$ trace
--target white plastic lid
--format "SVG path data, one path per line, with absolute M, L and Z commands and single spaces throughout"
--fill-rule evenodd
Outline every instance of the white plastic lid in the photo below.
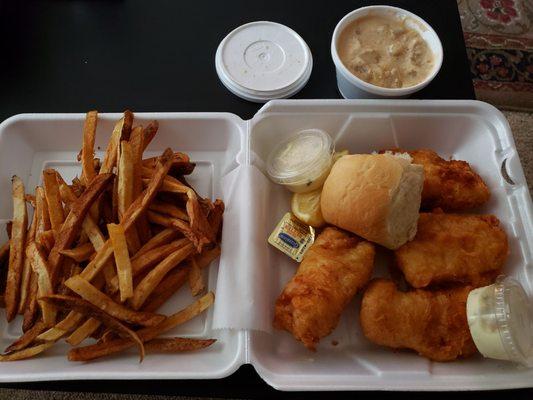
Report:
M 215 63 L 217 73 L 221 81 L 232 93 L 246 100 L 263 103 L 273 99 L 290 97 L 302 89 L 309 79 L 312 69 L 312 55 L 305 41 L 294 31 L 286 26 L 277 23 L 265 21 L 257 21 L 240 26 L 228 34 L 221 42 L 216 52 Z
M 516 362 L 528 367 L 533 367 L 533 304 L 518 281 L 502 275 L 492 285 L 470 291 L 467 302 L 467 313 L 471 334 L 478 349 L 484 356 L 499 359 L 503 359 Z

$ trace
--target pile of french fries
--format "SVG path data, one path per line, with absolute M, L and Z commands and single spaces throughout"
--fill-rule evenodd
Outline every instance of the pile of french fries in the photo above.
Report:
M 202 270 L 220 255 L 220 241 L 224 203 L 220 200 L 212 201 L 200 197 L 184 178 L 196 168 L 186 154 L 167 149 L 158 157 L 143 159 L 143 153 L 158 131 L 158 122 L 153 121 L 145 127 L 134 125 L 134 115 L 128 110 L 115 125 L 102 161 L 95 157 L 94 147 L 98 115 L 95 110 L 87 113 L 83 129 L 83 145 L 78 157 L 82 168 L 81 175 L 68 185 L 55 169 L 43 170 L 43 185 L 36 187 L 34 195 L 26 194 L 23 182 L 15 175 L 12 180 L 13 218 L 8 227 L 9 241 L 0 248 L 0 264 L 6 272 L 3 300 L 8 323 L 19 314 L 23 316 L 22 336 L 9 346 L 0 357 L 0 361 L 24 360 L 42 353 L 64 338 L 72 347 L 67 358 L 72 361 L 86 361 L 117 353 L 136 346 L 142 360 L 146 352 L 178 352 L 204 348 L 214 343 L 214 339 L 157 338 L 162 334 L 202 313 L 215 302 L 213 292 L 205 293 Z M 186 282 L 198 300 L 169 317 L 156 311 Z M 96 339 L 95 343 L 76 348 L 88 338 Z M 28 202 L 34 210 L 28 227 Z

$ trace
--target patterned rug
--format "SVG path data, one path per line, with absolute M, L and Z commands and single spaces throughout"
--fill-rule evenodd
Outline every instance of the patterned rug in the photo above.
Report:
M 500 108 L 533 111 L 533 0 L 458 0 L 458 3 L 467 51 L 470 63 L 474 86 L 478 99 L 491 103 Z

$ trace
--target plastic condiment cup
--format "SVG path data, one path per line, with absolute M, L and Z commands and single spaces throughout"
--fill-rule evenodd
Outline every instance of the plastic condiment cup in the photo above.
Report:
M 516 362 L 528 367 L 533 367 L 533 303 L 528 297 L 520 283 L 509 277 L 500 276 L 494 284 L 472 290 L 469 294 L 467 301 L 467 318 L 472 337 L 477 348 L 484 357 Z
M 295 133 L 277 145 L 270 153 L 267 160 L 267 172 L 272 181 L 285 186 L 294 193 L 303 193 L 312 191 L 320 188 L 323 184 L 329 174 L 332 163 L 334 148 L 333 142 L 329 134 L 319 129 L 308 129 Z
M 351 12 L 341 19 L 334 31 L 331 44 L 331 53 L 336 69 L 337 82 L 338 88 L 342 96 L 347 99 L 370 98 L 398 98 L 408 96 L 418 91 L 428 85 L 434 78 L 440 70 L 443 60 L 443 51 L 441 42 L 438 36 L 431 26 L 421 18 L 410 12 L 397 7 L 385 6 L 369 6 L 357 9 Z M 405 19 L 408 27 L 417 31 L 428 45 L 433 53 L 434 59 L 434 65 L 432 70 L 428 76 L 421 82 L 413 86 L 401 88 L 388 88 L 382 87 L 366 82 L 350 72 L 341 60 L 338 54 L 337 47 L 338 40 L 341 33 L 350 23 L 360 18 L 369 15 L 375 15 L 384 16 L 390 18 Z

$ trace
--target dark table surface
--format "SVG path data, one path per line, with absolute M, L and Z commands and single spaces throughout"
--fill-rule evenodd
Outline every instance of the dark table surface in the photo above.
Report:
M 339 98 L 335 78 L 335 70 L 330 55 L 331 35 L 336 24 L 348 12 L 365 5 L 386 3 L 410 10 L 429 22 L 440 36 L 444 50 L 444 63 L 437 78 L 415 96 L 421 98 L 472 99 L 474 95 L 462 34 L 456 0 L 409 0 L 387 1 L 334 0 L 318 2 L 310 0 L 288 0 L 158 1 L 152 0 L 50 1 L 0 0 L 0 121 L 20 112 L 83 112 L 95 108 L 102 112 L 121 111 L 127 108 L 137 111 L 229 111 L 247 119 L 252 117 L 260 105 L 246 102 L 229 93 L 219 81 L 214 68 L 214 57 L 217 46 L 225 35 L 241 24 L 257 20 L 269 20 L 288 25 L 299 33 L 309 45 L 314 59 L 314 67 L 309 83 L 295 98 Z
M 428 21 L 440 36 L 444 49 L 444 63 L 438 76 L 428 87 L 416 94 L 415 98 L 472 99 L 474 94 L 455 0 L 413 0 L 383 1 L 333 0 L 321 2 L 285 0 L 163 1 L 132 0 L 124 1 L 0 1 L 0 121 L 14 114 L 25 112 L 83 112 L 93 108 L 103 112 L 121 111 L 126 108 L 138 111 L 223 111 L 235 113 L 243 118 L 250 118 L 260 106 L 240 99 L 229 93 L 218 80 L 214 66 L 215 50 L 222 38 L 238 25 L 255 20 L 270 20 L 285 24 L 296 30 L 308 43 L 314 58 L 314 70 L 307 85 L 295 98 L 339 98 L 329 49 L 332 31 L 337 22 L 349 11 L 365 5 L 385 3 L 408 9 Z M 251 366 L 247 365 L 226 379 L 208 381 L 84 381 L 7 384 L 1 386 L 54 390 L 173 394 L 230 397 L 293 397 L 296 394 L 280 394 L 262 382 Z M 513 392 L 513 397 L 520 397 L 527 392 Z M 503 394 L 494 392 L 489 397 L 494 398 Z M 450 397 L 432 393 L 431 397 Z M 411 394 L 410 398 L 428 396 Z

